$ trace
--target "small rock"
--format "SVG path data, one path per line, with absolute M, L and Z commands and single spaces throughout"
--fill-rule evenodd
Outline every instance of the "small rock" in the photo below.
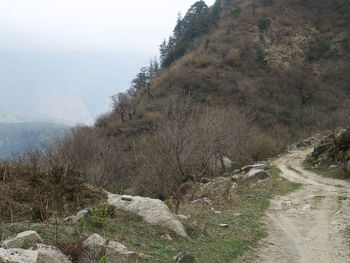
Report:
M 162 235 L 161 238 L 169 241 L 172 241 L 174 239 L 168 234 L 164 234 L 166 235 Z
M 189 218 L 187 216 L 183 215 L 177 215 L 177 217 L 183 220 L 187 220 Z
M 82 210 L 71 216 L 67 217 L 63 219 L 63 223 L 76 223 L 83 219 L 85 216 L 91 212 L 91 210 L 90 208 L 86 208 Z
M 196 263 L 196 261 L 193 255 L 192 255 L 188 252 L 180 252 L 178 255 L 173 258 L 173 260 L 177 263 Z
M 32 247 L 36 244 L 38 243 L 42 243 L 42 239 L 41 238 L 35 231 L 29 230 L 30 231 L 25 231 L 15 235 L 9 237 L 9 238 L 2 242 L 0 246 L 6 249 L 13 248 L 17 248 L 28 249 Z
M 200 183 L 206 184 L 210 182 L 210 179 L 209 179 L 205 177 L 204 177 L 200 179 Z
M 127 201 L 132 201 L 133 199 L 133 197 L 129 195 L 122 195 L 121 198 L 122 200 Z
M 230 226 L 227 224 L 220 224 L 219 226 L 223 228 L 228 228 Z
M 221 211 L 214 211 L 215 214 L 221 214 Z
M 242 215 L 239 213 L 234 213 L 234 217 L 238 217 Z
M 236 169 L 232 172 L 234 173 L 237 174 L 235 173 L 240 173 L 241 171 L 241 169 Z

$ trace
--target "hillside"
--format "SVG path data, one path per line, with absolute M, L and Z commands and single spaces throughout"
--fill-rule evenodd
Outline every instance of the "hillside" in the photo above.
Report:
M 64 135 L 68 130 L 68 126 L 61 126 L 48 123 L 0 123 L 0 158 L 6 158 L 11 156 L 11 154 L 23 153 L 29 150 L 36 149 L 41 149 L 43 146 L 48 145 L 55 139 L 60 136 Z
M 95 125 L 110 135 L 149 127 L 150 121 L 156 118 L 171 94 L 191 95 L 194 100 L 205 105 L 234 105 L 246 109 L 263 129 L 273 131 L 277 137 L 287 133 L 294 136 L 299 133 L 314 131 L 327 126 L 327 120 L 333 116 L 345 116 L 348 109 L 350 77 L 348 73 L 350 49 L 350 17 L 348 0 L 326 0 L 322 1 L 304 0 L 279 1 L 275 0 L 217 1 L 213 7 L 207 8 L 202 0 L 197 2 L 184 17 L 180 17 L 171 37 L 161 45 L 161 67 L 152 60 L 149 67 L 142 68 L 133 81 L 128 92 L 114 96 L 114 111 L 99 118 Z

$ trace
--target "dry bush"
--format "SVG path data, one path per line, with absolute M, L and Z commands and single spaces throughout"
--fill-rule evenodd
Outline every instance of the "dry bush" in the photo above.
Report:
M 117 192 L 121 192 L 123 187 L 123 182 L 127 182 L 126 177 L 133 166 L 129 161 L 127 152 L 128 146 L 122 138 L 117 138 L 100 134 L 96 129 L 89 127 L 75 127 L 65 138 L 58 140 L 52 148 L 52 151 L 48 157 L 48 160 L 54 160 L 62 165 L 66 165 L 79 172 L 84 180 L 93 185 L 98 186 L 111 191 Z
M 13 221 L 33 220 L 41 222 L 53 216 L 65 216 L 73 213 L 92 204 L 98 203 L 106 198 L 105 194 L 101 191 L 92 187 L 85 185 L 83 180 L 80 178 L 79 173 L 66 166 L 59 165 L 59 163 L 47 162 L 46 156 L 47 152 L 31 151 L 13 161 L 4 161 L 0 163 L 0 171 L 2 176 L 0 180 L 0 219 L 6 221 L 15 222 Z
M 178 97 L 170 99 L 162 117 L 158 120 L 156 133 L 145 135 L 135 142 L 135 155 L 138 164 L 137 171 L 139 176 L 136 183 L 141 194 L 154 196 L 163 199 L 172 196 L 177 200 L 188 190 L 188 181 L 196 180 L 203 176 L 209 176 L 213 174 L 216 162 L 225 156 L 232 157 L 236 160 L 242 161 L 250 158 L 253 151 L 251 144 L 255 129 L 247 115 L 234 108 L 202 108 L 193 104 L 189 98 L 183 100 Z

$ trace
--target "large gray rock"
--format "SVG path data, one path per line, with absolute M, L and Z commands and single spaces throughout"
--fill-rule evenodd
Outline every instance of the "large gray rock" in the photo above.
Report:
M 42 243 L 42 239 L 41 238 L 35 231 L 29 230 L 28 230 L 15 235 L 9 237 L 9 238 L 2 242 L 0 246 L 6 249 L 13 248 L 18 248 L 27 249 L 32 247 L 38 243 Z
M 165 203 L 158 199 L 154 199 L 145 197 L 133 196 L 131 201 L 126 201 L 122 200 L 121 195 L 109 194 L 107 202 L 110 207 L 116 211 L 115 213 L 117 214 L 117 210 L 120 210 L 133 213 L 138 215 L 142 217 L 146 223 L 157 225 L 160 225 L 172 230 L 182 237 L 187 237 L 187 234 L 182 224 L 170 210 Z
M 36 263 L 72 263 L 66 255 L 65 255 L 59 250 L 55 247 L 42 244 L 37 244 L 34 248 L 38 253 Z
M 135 252 L 129 251 L 124 246 L 119 243 L 112 241 L 107 241 L 103 238 L 96 234 L 92 234 L 83 244 L 82 250 L 78 256 L 77 263 L 98 262 L 103 256 L 110 255 L 105 262 L 108 263 L 136 263 L 138 256 Z
M 76 223 L 83 219 L 84 217 L 90 213 L 91 213 L 91 209 L 90 208 L 86 208 L 82 210 L 71 216 L 67 217 L 63 219 L 63 223 Z
M 36 263 L 37 261 L 38 253 L 37 251 L 20 249 L 21 248 L 14 248 L 8 249 L 0 248 L 0 263 Z
M 262 169 L 251 169 L 244 178 L 250 182 L 258 182 L 256 181 L 267 179 L 269 177 L 269 173 Z
M 180 252 L 178 255 L 173 258 L 173 260 L 177 263 L 196 263 L 196 261 L 193 255 L 192 255 L 188 252 Z

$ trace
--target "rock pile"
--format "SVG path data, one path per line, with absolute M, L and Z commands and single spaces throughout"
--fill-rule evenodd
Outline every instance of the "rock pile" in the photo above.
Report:
M 42 244 L 42 238 L 34 231 L 26 231 L 10 237 L 1 243 L 0 252 L 0 263 L 72 263 L 71 259 L 57 248 L 49 245 Z M 136 263 L 138 258 L 138 254 L 127 250 L 126 247 L 119 243 L 112 241 L 107 241 L 97 234 L 93 234 L 84 242 L 81 250 L 79 251 L 78 256 L 77 263 L 95 262 L 99 262 L 102 258 L 106 259 L 106 263 L 110 262 L 129 263 Z

